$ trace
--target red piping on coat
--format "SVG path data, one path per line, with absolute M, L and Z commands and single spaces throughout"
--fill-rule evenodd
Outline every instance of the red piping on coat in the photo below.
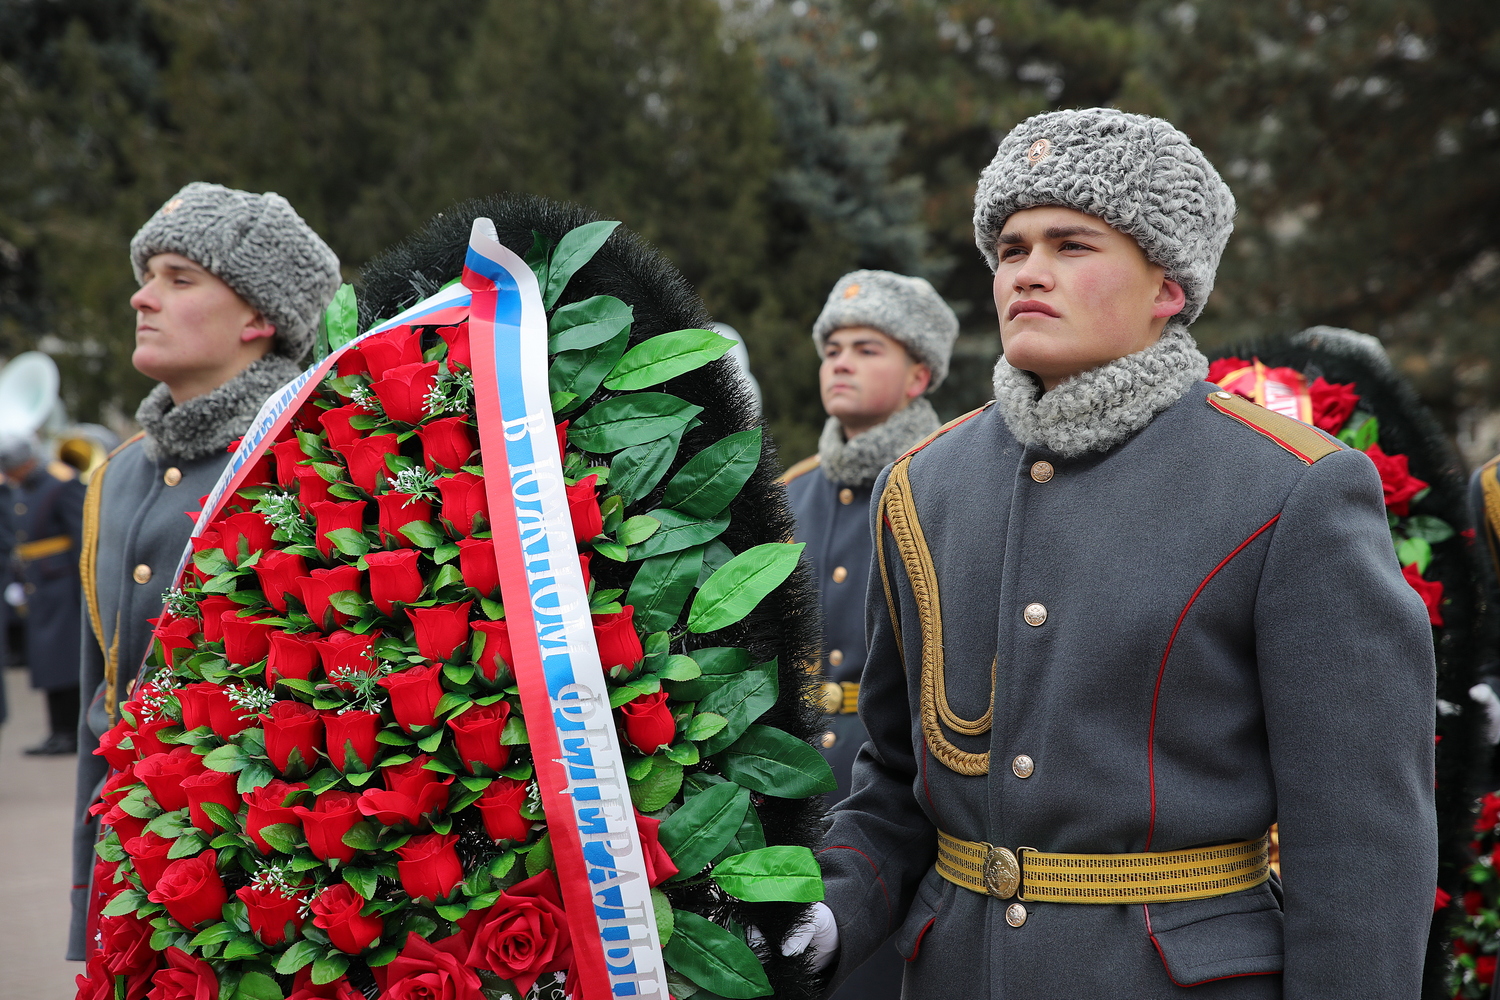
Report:
M 1157 808 L 1154 767 L 1154 737 L 1160 693 L 1165 671 L 1175 640 L 1190 609 L 1212 579 L 1257 538 L 1273 526 L 1280 518 L 1279 512 L 1248 537 L 1226 556 L 1205 576 L 1186 603 L 1175 624 L 1160 663 L 1153 696 L 1148 739 L 1148 772 L 1150 792 L 1150 821 L 1144 850 L 1150 852 L 1152 844 Z
M 878 868 L 864 852 L 851 846 L 843 845 L 832 845 L 816 852 L 819 854 L 838 849 L 850 850 L 857 854 L 869 864 L 885 897 L 887 909 L 887 929 L 890 925 L 891 909 L 889 894 Z
M 1143 908 L 1148 935 L 1161 961 L 1170 981 L 1175 985 L 1181 987 L 1191 987 L 1232 978 L 1244 978 L 1253 976 L 1274 975 L 1282 974 L 1281 970 L 1235 974 L 1211 978 L 1191 983 L 1184 983 L 1177 981 L 1173 975 L 1158 940 L 1152 931 L 1149 910 L 1149 904 L 1143 904 Z
M 936 917 L 934 916 L 925 924 L 919 933 L 910 956 L 906 958 L 906 962 L 915 962 L 918 957 L 922 943 L 926 933 L 930 930 L 935 922 Z
M 1267 437 L 1286 450 L 1309 465 L 1313 464 L 1316 460 L 1306 454 L 1281 437 L 1263 427 L 1253 423 L 1227 408 L 1210 396 L 1208 400 L 1209 404 L 1224 414 L 1237 420 L 1246 426 Z

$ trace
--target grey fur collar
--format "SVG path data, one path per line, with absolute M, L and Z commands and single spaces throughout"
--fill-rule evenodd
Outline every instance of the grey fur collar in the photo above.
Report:
M 930 403 L 924 398 L 918 398 L 876 427 L 846 441 L 841 426 L 836 418 L 829 417 L 819 439 L 820 468 L 831 481 L 853 487 L 868 485 L 873 482 L 884 468 L 940 426 L 938 418 Z
M 1034 374 L 1011 367 L 1002 355 L 994 369 L 994 387 L 999 411 L 1014 436 L 1024 445 L 1043 446 L 1066 458 L 1111 449 L 1145 427 L 1154 417 L 1180 399 L 1189 386 L 1207 376 L 1207 361 L 1184 326 L 1169 323 L 1158 342 L 1141 351 L 1074 376 L 1044 394 Z
M 230 380 L 209 393 L 176 406 L 166 385 L 158 384 L 137 408 L 136 419 L 146 432 L 143 444 L 147 457 L 155 461 L 171 458 L 182 461 L 194 461 L 225 449 L 230 443 L 244 434 L 265 400 L 302 371 L 301 366 L 280 355 L 268 354 Z

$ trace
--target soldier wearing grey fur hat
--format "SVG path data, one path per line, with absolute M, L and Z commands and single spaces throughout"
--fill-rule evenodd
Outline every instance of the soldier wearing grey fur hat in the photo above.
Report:
M 187 541 L 199 498 L 211 490 L 228 460 L 230 445 L 245 433 L 264 400 L 299 373 L 323 312 L 340 283 L 339 265 L 334 253 L 279 195 L 253 193 L 193 182 L 164 203 L 132 240 L 129 257 L 141 288 L 130 298 L 137 315 L 134 367 L 160 381 L 135 412 L 144 432 L 122 445 L 93 476 L 86 499 L 81 569 L 86 606 L 82 638 L 82 689 L 88 698 L 79 727 L 80 747 L 74 839 L 73 918 L 67 957 L 84 961 L 93 936 L 88 925 L 97 821 L 93 811 L 108 765 L 94 753 L 99 737 L 115 722 L 151 640 L 150 620 L 161 613 L 164 592 Z
M 793 466 L 784 477 L 797 523 L 796 540 L 807 543 L 807 557 L 818 583 L 824 630 L 822 694 L 828 717 L 822 748 L 839 784 L 830 803 L 847 796 L 853 759 L 867 737 L 855 709 L 865 656 L 864 625 L 865 597 L 872 551 L 867 518 L 872 485 L 883 468 L 940 426 L 926 395 L 945 379 L 958 324 L 954 314 L 928 281 L 876 269 L 848 273 L 835 284 L 811 334 L 821 357 L 820 388 L 828 416 L 816 455 Z M 898 997 L 903 960 L 888 944 L 845 983 L 833 1000 L 879 1000 Z
M 906 961 L 904 997 L 1078 997 L 1410 1000 L 1418 996 L 1437 873 L 1432 771 L 1435 667 L 1425 606 L 1402 577 L 1389 541 L 1380 480 L 1369 458 L 1317 430 L 1216 389 L 1186 327 L 1205 304 L 1235 213 L 1232 195 L 1206 158 L 1170 123 L 1108 109 L 1047 113 L 1021 123 L 1003 140 L 976 193 L 975 238 L 992 267 L 1002 343 L 992 403 L 957 420 L 880 475 L 870 520 L 877 556 L 866 601 L 869 647 L 858 700 L 870 738 L 855 761 L 852 794 L 838 805 L 821 857 L 827 896 L 811 916 L 811 945 L 838 985 L 893 932 Z M 1283 882 L 1268 869 L 1266 831 L 1279 822 Z

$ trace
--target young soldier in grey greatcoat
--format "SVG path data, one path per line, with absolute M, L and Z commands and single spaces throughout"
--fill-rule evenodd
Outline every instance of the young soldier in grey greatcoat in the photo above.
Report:
M 127 442 L 93 475 L 86 503 L 82 569 L 86 621 L 82 631 L 82 689 L 89 697 L 79 729 L 80 748 L 74 845 L 73 920 L 67 957 L 84 960 L 89 887 L 98 821 L 88 813 L 108 770 L 103 758 L 91 754 L 113 722 L 152 640 L 150 619 L 158 616 L 193 523 L 188 516 L 215 484 L 230 455 L 229 446 L 245 433 L 264 400 L 301 371 L 322 314 L 341 282 L 337 256 L 280 195 L 251 193 L 195 182 L 167 201 L 131 240 L 131 264 L 142 287 L 130 298 L 137 315 L 134 367 L 160 382 L 136 410 L 143 433 Z
M 807 543 L 806 553 L 818 584 L 825 642 L 821 664 L 823 704 L 828 716 L 822 749 L 839 784 L 829 804 L 847 797 L 853 759 L 867 737 L 855 709 L 865 657 L 864 616 L 872 550 L 869 531 L 870 489 L 883 468 L 939 428 L 939 419 L 925 396 L 944 380 L 958 323 L 952 311 L 927 280 L 876 270 L 857 270 L 836 282 L 812 331 L 813 339 L 822 358 L 819 373 L 821 398 L 828 415 L 817 454 L 792 466 L 784 477 L 797 523 L 796 540 Z M 832 1000 L 880 1000 L 899 997 L 903 960 L 888 944 L 845 982 Z
M 904 995 L 923 998 L 1166 997 L 1409 1000 L 1417 997 L 1435 889 L 1436 835 L 1433 807 L 1434 658 L 1424 605 L 1401 576 L 1388 536 L 1379 479 L 1369 459 L 1316 430 L 1215 389 L 1186 326 L 1201 312 L 1232 225 L 1234 199 L 1213 168 L 1181 132 L 1162 120 L 1095 108 L 1043 114 L 1020 124 L 1003 140 L 976 193 L 975 240 L 992 267 L 1005 355 L 995 369 L 996 402 L 958 421 L 880 477 L 872 517 L 878 560 L 868 604 L 870 646 L 859 703 L 870 736 L 822 853 L 829 910 L 815 913 L 813 944 L 838 983 L 892 932 L 908 960 Z M 1265 834 L 1279 822 L 1282 878 L 1268 872 Z

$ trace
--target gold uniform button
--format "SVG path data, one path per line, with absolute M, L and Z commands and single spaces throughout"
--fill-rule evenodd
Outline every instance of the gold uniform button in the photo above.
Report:
M 833 582 L 838 583 L 842 583 L 847 579 L 848 573 L 847 569 L 842 566 L 837 566 L 831 574 Z
M 848 488 L 844 488 L 839 491 L 838 497 L 841 504 L 846 505 L 852 504 L 854 497 L 853 491 Z
M 1219 391 L 1213 394 L 1218 398 L 1227 400 L 1232 398 L 1232 394 L 1227 391 Z
M 180 483 L 182 479 L 182 473 L 180 469 L 176 467 L 170 467 L 165 472 L 162 479 L 167 487 L 174 487 Z
M 829 651 L 828 658 L 831 665 L 836 666 L 841 665 L 844 659 L 844 655 L 841 650 L 836 649 Z
M 1021 927 L 1026 922 L 1028 915 L 1026 908 L 1021 903 L 1013 903 L 1006 909 L 1006 920 L 1009 925 L 1016 928 Z
M 820 692 L 820 697 L 823 710 L 825 714 L 837 714 L 843 706 L 843 688 L 839 683 L 830 681 L 822 684 Z
M 1015 757 L 1012 762 L 1012 771 L 1019 778 L 1024 779 L 1028 778 L 1034 773 L 1035 767 L 1033 759 L 1029 755 L 1021 754 Z
M 1037 603 L 1030 603 L 1023 609 L 1023 619 L 1029 625 L 1034 627 L 1041 626 L 1047 620 L 1048 612 L 1044 605 Z
M 1046 483 L 1052 479 L 1055 473 L 1055 469 L 1051 463 L 1046 461 L 1037 461 L 1030 467 L 1030 475 L 1033 480 L 1039 484 Z
M 14 506 L 14 513 L 17 515 L 26 515 L 28 507 L 23 503 L 18 502 Z
M 133 578 L 136 583 L 144 585 L 149 582 L 152 577 L 152 570 L 150 566 L 143 563 L 136 566 L 132 574 Z
M 831 731 L 827 731 L 821 738 L 821 744 L 825 749 L 833 747 L 837 740 L 836 734 Z

